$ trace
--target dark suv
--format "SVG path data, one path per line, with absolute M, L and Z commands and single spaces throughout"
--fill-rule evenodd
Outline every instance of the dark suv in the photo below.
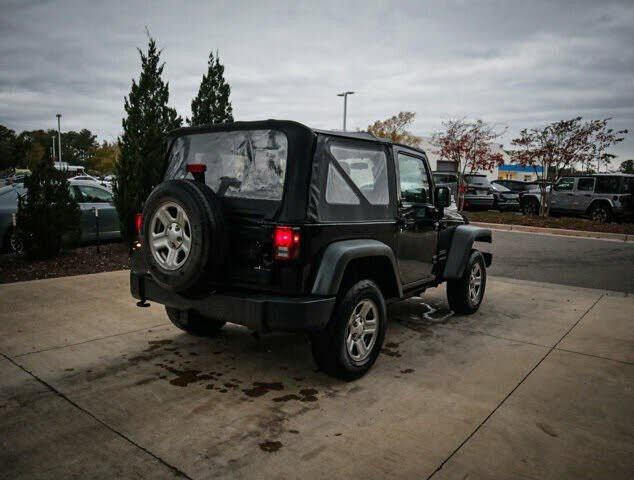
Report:
M 132 261 L 131 292 L 142 306 L 148 299 L 165 305 L 170 320 L 181 329 L 196 335 L 213 335 L 227 322 L 244 325 L 256 331 L 308 331 L 316 364 L 326 372 L 347 380 L 362 376 L 376 360 L 387 330 L 386 303 L 411 297 L 447 281 L 448 302 L 454 311 L 466 314 L 476 312 L 482 301 L 486 284 L 486 268 L 491 262 L 491 255 L 474 249 L 474 241 L 491 242 L 491 231 L 466 224 L 461 216 L 443 211 L 450 198 L 447 187 L 435 187 L 425 152 L 366 134 L 314 130 L 296 122 L 270 120 L 178 129 L 170 137 L 165 181 L 153 189 L 138 220 L 139 238 Z

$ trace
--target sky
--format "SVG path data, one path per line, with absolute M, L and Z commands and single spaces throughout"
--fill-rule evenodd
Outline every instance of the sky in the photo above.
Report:
M 101 139 L 113 140 L 120 134 L 124 99 L 141 68 L 137 48 L 147 48 L 146 26 L 156 39 L 166 64 L 164 75 L 170 86 L 170 103 L 183 117 L 188 116 L 211 50 L 219 52 L 232 90 L 231 98 L 236 120 L 276 118 L 296 120 L 318 128 L 341 129 L 343 108 L 339 91 L 356 91 L 348 100 L 348 129 L 355 130 L 405 110 L 418 114 L 411 131 L 428 137 L 450 118 L 483 119 L 506 131 L 502 140 L 506 145 L 521 130 L 580 115 L 587 119 L 613 117 L 612 127 L 633 131 L 613 151 L 620 162 L 634 155 L 634 1 L 465 1 L 424 2 L 317 0 L 307 2 L 259 1 L 56 1 L 0 0 L 0 123 L 17 131 L 56 127 L 55 113 L 62 112 L 62 130 L 89 128 Z

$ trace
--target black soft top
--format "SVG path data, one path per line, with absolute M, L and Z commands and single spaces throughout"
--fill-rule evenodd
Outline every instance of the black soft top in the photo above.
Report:
M 424 154 L 422 150 L 399 144 L 387 139 L 377 137 L 367 132 L 348 132 L 313 129 L 296 121 L 270 119 L 257 121 L 243 121 L 219 124 L 180 128 L 169 132 L 168 137 L 170 143 L 176 138 L 183 135 L 229 131 L 248 130 L 277 130 L 286 134 L 288 141 L 288 157 L 283 197 L 281 202 L 275 202 L 271 206 L 270 214 L 266 217 L 276 220 L 288 222 L 301 222 L 306 219 L 309 196 L 314 194 L 315 185 L 311 186 L 311 174 L 313 170 L 313 160 L 319 137 L 324 136 L 345 138 L 364 141 L 387 146 L 395 145 Z M 249 205 L 255 205 L 254 201 L 242 200 L 230 200 L 237 205 L 247 209 Z M 259 201 L 260 206 L 265 201 Z
M 183 127 L 169 132 L 168 136 L 172 138 L 178 136 L 187 134 L 211 132 L 222 131 L 243 130 L 260 129 L 275 129 L 283 131 L 288 134 L 289 131 L 303 131 L 303 133 L 319 134 L 336 137 L 367 141 L 377 143 L 400 146 L 421 153 L 426 153 L 421 149 L 394 142 L 389 139 L 378 137 L 370 133 L 361 131 L 344 131 L 320 129 L 311 128 L 299 122 L 287 120 L 266 119 L 268 120 L 246 121 L 231 122 L 222 124 L 214 124 L 191 127 Z

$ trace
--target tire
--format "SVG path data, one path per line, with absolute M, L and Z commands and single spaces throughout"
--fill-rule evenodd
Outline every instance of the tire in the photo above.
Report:
M 531 216 L 539 214 L 539 202 L 534 198 L 528 198 L 522 202 L 522 207 L 521 209 L 523 214 Z
M 593 221 L 600 223 L 606 223 L 610 221 L 612 216 L 611 210 L 609 206 L 603 203 L 597 203 L 591 207 L 590 212 L 590 216 Z
M 447 296 L 450 308 L 455 312 L 461 314 L 473 314 L 478 310 L 483 300 L 486 286 L 486 267 L 483 255 L 475 249 L 471 255 L 461 278 L 447 281 Z M 476 284 L 471 283 L 478 278 L 481 280 L 477 289 L 477 294 L 471 295 L 473 285 L 475 291 Z
M 24 246 L 15 228 L 11 227 L 7 232 L 5 236 L 3 250 L 10 254 L 16 255 L 20 255 L 24 253 Z
M 189 180 L 171 180 L 158 185 L 146 201 L 143 214 L 143 238 L 145 259 L 150 273 L 157 284 L 168 290 L 183 293 L 191 290 L 206 278 L 219 274 L 226 256 L 226 232 L 219 199 L 207 185 Z
M 313 335 L 311 339 L 312 352 L 319 369 L 330 375 L 347 381 L 358 379 L 370 370 L 379 355 L 385 336 L 387 325 L 387 317 L 385 300 L 378 286 L 372 280 L 362 280 L 343 291 L 326 330 Z M 374 336 L 362 332 L 371 330 L 374 326 Z M 348 346 L 349 341 L 353 346 Z
M 216 336 L 226 323 L 223 321 L 205 317 L 193 311 L 185 311 L 166 306 L 166 312 L 171 322 L 180 329 L 190 334 L 197 336 Z

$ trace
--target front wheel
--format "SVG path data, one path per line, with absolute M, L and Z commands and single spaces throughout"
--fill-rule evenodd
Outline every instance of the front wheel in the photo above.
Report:
M 222 328 L 226 322 L 210 318 L 204 317 L 196 312 L 181 310 L 166 306 L 166 312 L 171 322 L 180 329 L 190 334 L 198 336 L 215 336 Z
M 450 307 L 454 312 L 461 314 L 471 314 L 477 311 L 483 299 L 486 286 L 487 273 L 483 255 L 477 251 L 473 251 L 466 266 L 461 278 L 447 281 L 447 296 Z
M 370 369 L 375 362 L 380 352 L 385 335 L 387 323 L 387 317 L 385 300 L 378 286 L 372 280 L 362 280 L 355 284 L 346 291 L 338 303 L 328 326 L 325 331 L 313 335 L 311 341 L 313 356 L 319 368 L 327 374 L 346 380 L 353 380 L 361 377 Z

